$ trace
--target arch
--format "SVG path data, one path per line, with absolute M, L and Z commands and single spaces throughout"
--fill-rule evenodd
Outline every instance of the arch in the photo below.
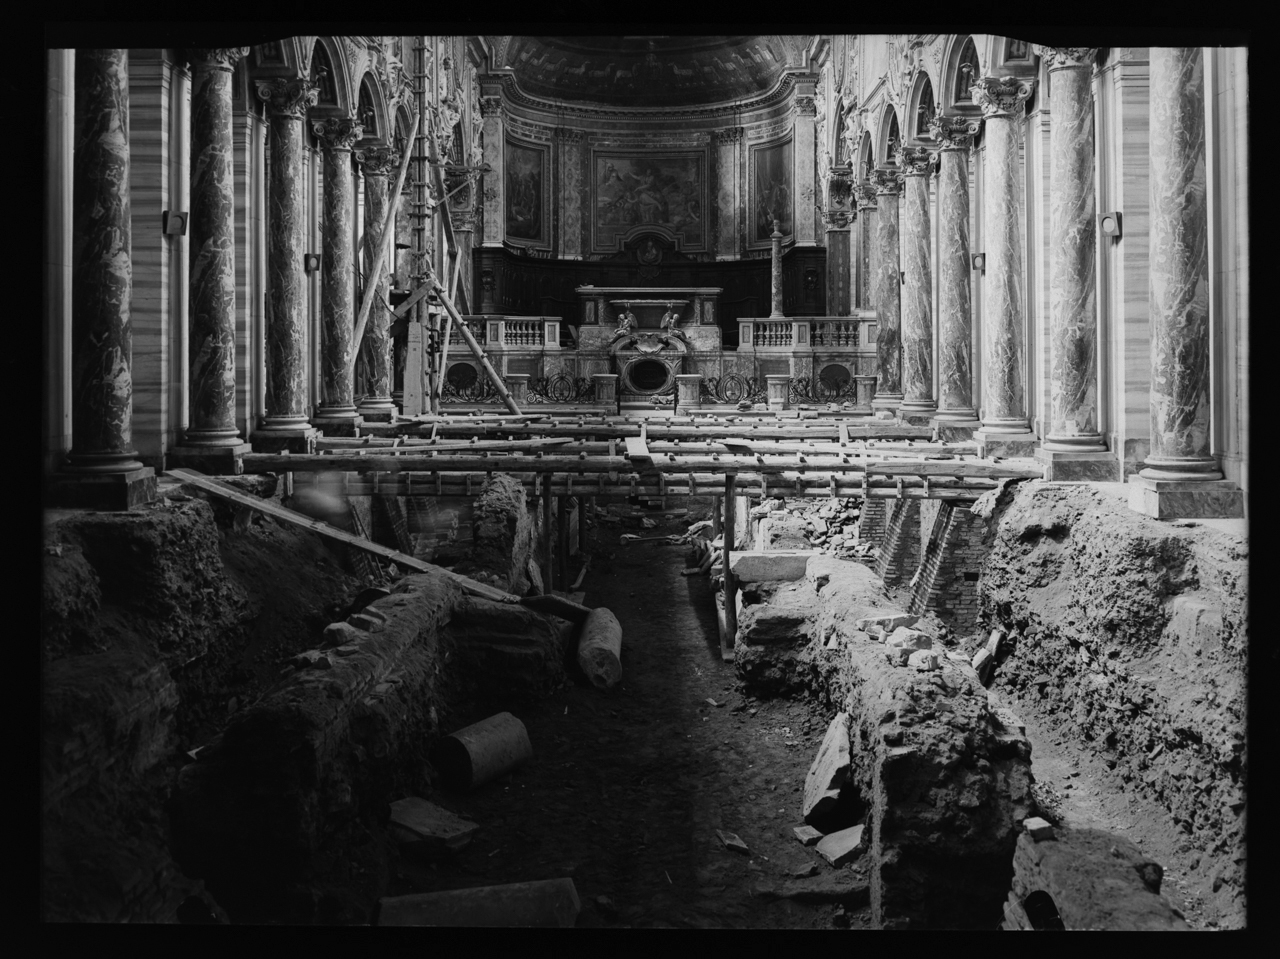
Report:
M 871 171 L 875 169 L 875 149 L 870 131 L 864 131 L 861 140 L 858 152 L 858 167 L 855 175 L 860 181 L 868 178 Z
M 397 105 L 395 113 L 395 143 L 403 139 L 407 140 L 408 135 L 411 128 L 413 119 L 409 102 L 407 97 Z M 406 148 L 412 150 L 412 144 L 406 144 Z
M 919 70 L 907 101 L 907 106 L 904 118 L 910 120 L 909 128 L 903 131 L 906 140 L 912 142 L 931 139 L 928 127 L 928 120 L 938 109 L 932 81 L 926 70 Z
M 335 110 L 342 116 L 352 116 L 355 111 L 355 99 L 352 94 L 350 78 L 346 59 L 340 46 L 332 37 L 315 37 L 310 62 L 310 75 L 315 76 L 318 67 L 322 66 L 327 69 L 332 89 L 333 101 L 326 101 L 323 90 L 317 106 Z
M 901 143 L 901 131 L 896 111 L 892 104 L 886 103 L 877 126 L 878 133 L 875 141 L 874 152 L 879 159 L 879 166 L 883 168 L 893 164 L 892 149 L 889 142 L 893 139 L 895 146 Z
M 356 101 L 356 119 L 360 121 L 364 127 L 361 142 L 377 141 L 384 144 L 390 144 L 391 127 L 389 121 L 386 98 L 376 75 L 372 70 L 367 70 L 361 80 Z
M 976 35 L 955 35 L 951 39 L 942 59 L 943 66 L 940 85 L 935 91 L 935 100 L 941 112 L 948 114 L 976 114 L 980 110 L 973 102 L 968 88 L 972 81 L 984 73 L 981 57 L 982 45 L 979 41 L 983 38 Z M 967 72 L 963 71 L 964 66 L 969 68 Z

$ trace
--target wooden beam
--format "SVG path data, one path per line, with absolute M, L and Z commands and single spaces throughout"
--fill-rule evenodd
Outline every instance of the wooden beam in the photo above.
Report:
M 736 599 L 737 593 L 736 584 L 731 568 L 731 555 L 734 545 L 736 485 L 736 474 L 728 473 L 724 480 L 724 516 L 722 558 L 723 593 L 725 608 L 725 634 L 722 644 L 722 660 L 732 662 L 736 640 L 737 622 Z

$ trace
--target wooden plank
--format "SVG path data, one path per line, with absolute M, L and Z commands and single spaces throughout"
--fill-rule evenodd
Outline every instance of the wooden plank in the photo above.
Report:
M 867 474 L 899 476 L 960 476 L 976 478 L 1041 478 L 1044 470 L 1035 466 L 1018 466 L 980 462 L 936 461 L 874 461 L 864 464 Z
M 428 451 L 444 452 L 494 450 L 513 452 L 559 447 L 574 443 L 573 439 L 568 437 L 537 438 L 511 441 L 505 440 L 478 440 L 471 442 L 444 442 L 407 437 L 385 438 L 375 437 L 353 438 L 342 437 L 328 438 L 320 437 L 316 444 L 317 450 L 377 449 L 382 453 L 420 453 Z
M 278 519 L 311 531 L 325 537 L 390 560 L 401 566 L 420 572 L 436 574 L 454 582 L 467 594 L 497 602 L 525 605 L 546 612 L 546 597 L 539 597 L 541 604 L 529 602 L 515 595 L 475 581 L 451 571 L 373 542 L 263 499 L 245 494 L 214 479 L 189 469 L 171 469 L 164 472 L 169 476 L 242 506 L 257 510 Z M 589 609 L 557 597 L 561 610 L 572 613 L 575 622 L 589 614 Z
M 625 437 L 626 453 L 627 457 L 633 461 L 640 460 L 648 462 L 652 462 L 652 457 L 648 449 L 644 438 L 640 436 L 633 437 L 629 436 Z

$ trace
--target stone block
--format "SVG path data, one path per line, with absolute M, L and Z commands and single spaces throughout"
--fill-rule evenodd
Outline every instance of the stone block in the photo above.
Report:
M 359 643 L 366 635 L 364 631 L 347 622 L 339 622 L 328 625 L 322 635 L 322 641 L 319 648 L 323 650 L 331 649 L 350 644 Z
M 470 842 L 479 826 L 419 797 L 409 797 L 390 804 L 391 814 L 390 823 L 392 832 L 401 843 L 422 843 L 448 849 L 460 849 Z
M 939 658 L 937 651 L 930 649 L 924 649 L 913 652 L 908 659 L 908 664 L 920 670 L 925 671 L 937 670 L 941 668 Z
M 886 636 L 885 643 L 887 647 L 902 647 L 913 651 L 918 650 L 932 650 L 932 638 L 921 631 L 902 626 L 895 629 Z
M 831 865 L 838 868 L 858 858 L 865 849 L 863 838 L 865 827 L 861 824 L 825 836 L 816 846 L 817 852 Z
M 808 639 L 808 610 L 800 607 L 756 605 L 745 607 L 740 611 L 738 641 L 747 645 L 770 645 L 802 642 Z
M 1044 466 L 1044 480 L 1055 482 L 1121 482 L 1121 463 L 1115 454 L 1107 451 L 1095 452 L 1082 452 L 1049 450 L 1042 447 L 1035 451 L 1033 458 Z
M 1023 827 L 1033 840 L 1039 841 L 1054 838 L 1054 833 L 1052 825 L 1041 817 L 1029 817 L 1023 821 Z
M 733 551 L 730 558 L 730 568 L 739 583 L 799 580 L 805 576 L 808 560 L 817 553 L 811 550 Z
M 798 841 L 805 847 L 813 846 L 823 838 L 823 834 L 808 824 L 793 828 L 793 832 Z
M 902 666 L 906 665 L 913 650 L 901 647 L 886 647 L 885 652 L 886 658 L 891 665 L 898 666 Z
M 358 629 L 366 632 L 373 633 L 380 631 L 383 627 L 384 619 L 372 614 L 367 610 L 348 617 L 347 622 Z
M 253 452 L 279 454 L 285 452 L 303 454 L 314 454 L 319 433 L 318 429 L 309 427 L 301 429 L 268 430 L 258 429 L 251 434 L 251 443 Z
M 127 472 L 97 475 L 68 472 L 54 475 L 50 484 L 50 505 L 56 507 L 93 509 L 107 511 L 123 511 L 152 502 L 158 498 L 158 482 L 153 467 L 144 467 Z
M 990 652 L 985 647 L 977 652 L 973 658 L 971 665 L 978 675 L 980 679 L 984 684 L 987 682 L 994 664 L 994 660 Z
M 716 834 L 722 843 L 727 849 L 744 854 L 749 854 L 749 849 L 747 845 L 737 834 L 717 829 Z
M 891 634 L 900 628 L 914 626 L 919 620 L 919 616 L 893 610 L 879 610 L 855 620 L 855 627 L 865 631 L 870 631 L 871 626 L 879 626 L 879 632 Z
M 1129 505 L 1131 509 L 1157 519 L 1190 518 L 1239 518 L 1244 516 L 1243 492 L 1235 482 L 1226 480 L 1210 481 L 1179 481 L 1153 480 L 1138 475 L 1129 478 Z
M 851 760 L 847 713 L 839 712 L 831 722 L 816 756 L 808 772 L 804 786 L 802 816 L 807 823 L 830 812 L 838 802 L 840 789 L 848 779 Z
M 1033 432 L 1017 433 L 989 433 L 979 430 L 974 435 L 978 445 L 978 455 L 985 458 L 996 456 L 1008 458 L 1028 458 L 1033 456 L 1040 442 Z

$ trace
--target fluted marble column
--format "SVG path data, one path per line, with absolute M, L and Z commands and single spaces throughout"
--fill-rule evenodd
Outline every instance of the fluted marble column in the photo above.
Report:
M 302 159 L 302 123 L 307 109 L 317 102 L 318 86 L 305 78 L 258 80 L 256 93 L 268 106 L 268 220 L 265 413 L 260 430 L 295 431 L 308 429 L 307 402 L 305 288 L 303 256 L 306 251 L 304 169 Z M 260 445 L 255 432 L 255 447 Z
M 354 403 L 351 364 L 355 318 L 353 271 L 354 267 L 354 197 L 352 147 L 363 134 L 363 126 L 353 119 L 329 118 L 313 122 L 313 129 L 323 146 L 323 204 L 321 291 L 321 400 L 314 421 L 333 436 L 352 429 L 361 420 Z
M 877 316 L 877 390 L 872 402 L 873 409 L 896 411 L 902 402 L 902 361 L 900 315 L 901 285 L 899 262 L 898 204 L 899 178 L 897 171 L 877 170 L 870 177 L 876 188 L 877 217 L 873 256 L 874 270 L 874 306 Z
M 923 148 L 901 148 L 897 154 L 897 163 L 902 172 L 905 196 L 900 243 L 903 276 L 901 310 L 902 364 L 902 400 L 899 415 L 921 417 L 926 423 L 936 409 L 933 393 L 932 281 L 928 175 L 932 160 L 931 152 Z
M 73 168 L 72 407 L 72 441 L 68 470 L 113 475 L 143 468 L 132 447 L 132 340 L 130 313 L 132 283 L 129 175 L 128 51 L 124 49 L 80 49 L 75 53 L 75 139 Z
M 972 318 L 970 275 L 969 217 L 970 213 L 968 155 L 973 136 L 979 131 L 977 120 L 934 116 L 930 126 L 932 135 L 939 146 L 938 196 L 939 276 L 938 318 L 939 340 L 939 401 L 936 419 L 942 422 L 975 423 L 971 354 Z
M 387 421 L 396 411 L 391 396 L 392 361 L 392 345 L 389 333 L 389 314 L 387 307 L 389 262 L 385 257 L 378 277 L 366 277 L 365 282 L 375 286 L 374 299 L 360 347 L 367 359 L 367 392 L 358 405 L 359 414 L 370 420 Z M 390 188 L 389 178 L 399 167 L 400 153 L 388 147 L 369 147 L 356 154 L 363 173 L 364 187 L 364 249 L 366 268 L 372 267 L 384 238 L 383 221 L 385 220 Z
M 1151 452 L 1140 475 L 1153 479 L 1218 479 L 1222 476 L 1210 452 L 1210 356 L 1207 261 L 1208 233 L 1205 158 L 1205 114 L 1202 51 L 1196 47 L 1150 48 L 1151 87 L 1150 179 Z
M 1043 446 L 1046 450 L 1097 452 L 1106 450 L 1100 430 L 1097 367 L 1097 326 L 1095 292 L 1095 196 L 1091 66 L 1097 49 L 1086 48 L 1038 48 L 1051 76 L 1050 174 L 1050 423 Z
M 986 260 L 982 321 L 984 360 L 982 427 L 978 434 L 980 449 L 987 440 L 1002 443 L 1001 451 L 1030 456 L 1035 446 L 1025 409 L 1024 342 L 1022 299 L 1024 279 L 1019 225 L 1018 192 L 1021 188 L 1018 157 L 1019 129 L 1024 102 L 1031 94 L 1035 81 L 1011 77 L 981 77 L 972 88 L 974 102 L 984 110 L 984 209 Z
M 783 236 L 779 228 L 779 221 L 774 217 L 771 238 L 771 319 L 779 319 L 784 318 L 783 307 L 783 293 L 781 251 L 781 244 Z
M 232 108 L 232 80 L 235 63 L 248 54 L 248 48 L 188 49 L 186 54 L 193 67 L 191 122 L 190 254 L 189 345 L 189 425 L 182 440 L 185 447 L 220 448 L 244 445 L 235 420 L 236 376 L 236 309 Z

